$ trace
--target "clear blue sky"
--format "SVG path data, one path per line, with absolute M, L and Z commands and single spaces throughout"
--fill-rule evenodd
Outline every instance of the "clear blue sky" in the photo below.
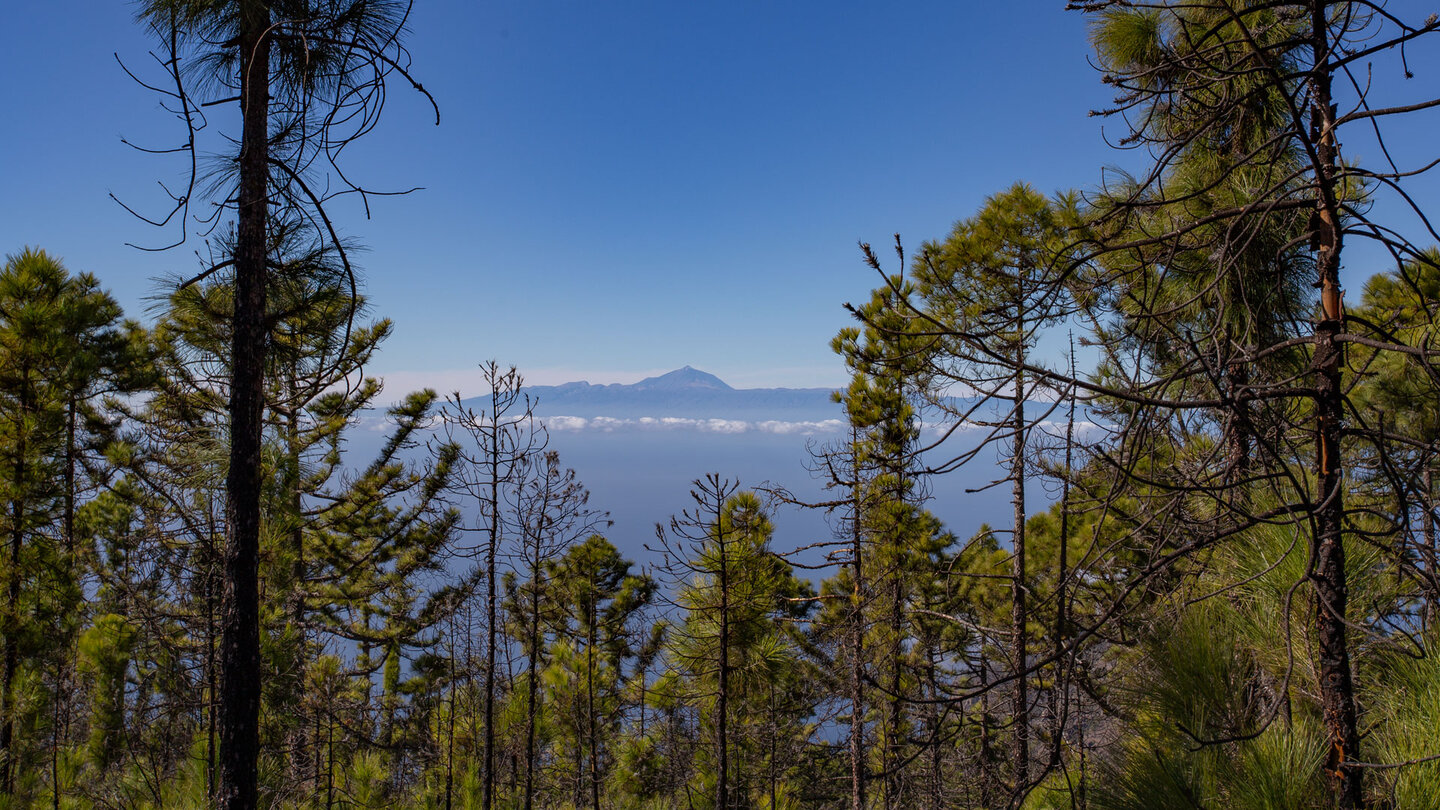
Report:
M 1095 185 L 1101 165 L 1124 158 L 1105 146 L 1101 121 L 1085 114 L 1110 96 L 1089 64 L 1084 19 L 1058 2 L 961 3 L 950 0 L 886 4 L 863 1 L 595 2 L 591 0 L 419 1 L 411 23 L 414 70 L 442 105 L 439 128 L 413 91 L 395 83 L 380 129 L 349 153 L 348 173 L 375 188 L 425 187 L 413 196 L 375 200 L 370 221 L 352 204 L 335 211 L 343 232 L 369 246 L 360 259 L 374 313 L 395 319 L 396 333 L 370 370 L 390 378 L 392 393 L 424 384 L 450 389 L 487 357 L 518 365 L 534 383 L 628 381 L 688 363 L 744 387 L 840 385 L 845 372 L 827 342 L 848 321 L 841 304 L 863 299 L 877 279 L 859 262 L 857 239 L 885 246 L 900 231 L 909 247 L 943 235 L 987 196 L 1021 179 L 1044 191 Z M 0 54 L 7 122 L 0 130 L 5 179 L 0 197 L 0 253 L 35 244 L 63 257 L 69 268 L 96 273 L 132 314 L 141 315 L 158 277 L 194 271 L 193 247 L 152 255 L 123 246 L 164 241 L 106 197 L 110 191 L 147 211 L 159 211 L 157 181 L 176 182 L 182 166 L 125 148 L 121 136 L 152 146 L 174 145 L 182 134 L 149 93 L 126 78 L 111 53 L 152 74 L 147 41 L 128 2 L 7 2 L 7 47 Z M 1406 2 L 1395 8 L 1425 12 L 1428 4 Z M 1434 70 L 1416 80 L 1435 86 Z

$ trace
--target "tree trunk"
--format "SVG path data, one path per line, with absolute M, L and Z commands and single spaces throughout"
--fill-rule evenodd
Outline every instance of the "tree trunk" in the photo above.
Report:
M 884 792 L 883 801 L 886 810 L 900 810 L 900 730 L 903 718 L 902 673 L 903 648 L 902 643 L 903 618 L 902 573 L 899 560 L 900 550 L 897 545 L 892 546 L 895 558 L 890 583 L 890 628 L 891 634 L 889 654 L 890 675 L 885 742 Z
M 943 810 L 943 781 L 941 739 L 941 694 L 939 686 L 939 653 L 932 639 L 927 639 L 926 646 L 928 703 L 925 707 L 929 732 L 927 745 L 929 757 L 928 790 L 928 810 Z
M 56 692 L 52 708 L 52 739 L 50 764 L 52 805 L 52 810 L 60 810 L 61 802 L 60 750 L 64 743 L 63 730 L 61 722 L 61 703 L 67 702 L 64 693 L 66 684 L 65 675 L 65 662 L 57 667 L 56 680 Z
M 1018 357 L 1013 404 L 1013 431 L 1011 469 L 1013 518 L 1012 591 L 1011 631 L 1013 636 L 1011 670 L 1014 681 L 1012 690 L 1011 723 L 1013 728 L 1011 756 L 1014 782 L 1010 805 L 1018 808 L 1028 786 L 1029 755 L 1028 668 L 1027 635 L 1025 509 L 1025 479 L 1024 462 L 1025 444 L 1024 373 L 1019 370 L 1024 356 L 1017 351 Z
M 322 716 L 326 714 L 322 707 L 328 709 L 329 703 L 322 704 L 317 696 L 315 703 L 315 709 L 313 716 L 312 740 L 313 744 L 313 767 L 311 779 L 312 789 L 310 798 L 314 799 L 321 789 L 324 748 L 320 743 L 321 735 Z
M 729 810 L 730 804 L 728 778 L 728 691 L 730 671 L 729 650 L 729 605 L 728 552 L 721 516 L 724 507 L 723 500 L 717 497 L 717 540 L 720 552 L 720 565 L 719 580 L 721 601 L 720 610 L 720 624 L 717 711 L 717 750 L 718 758 L 717 799 L 716 810 Z
M 18 639 L 20 622 L 19 605 L 21 584 L 20 557 L 24 534 L 23 530 L 26 507 L 23 495 L 26 475 L 26 455 L 27 451 L 25 419 L 30 407 L 29 369 L 22 369 L 21 378 L 16 456 L 14 466 L 14 485 L 16 493 L 10 505 L 12 521 L 7 572 L 6 599 L 5 612 L 0 630 L 4 631 L 3 656 L 3 668 L 0 672 L 0 791 L 8 795 L 14 791 L 14 724 L 15 702 L 13 692 L 19 657 Z
M 64 571 L 67 584 L 73 580 L 76 551 L 74 525 L 76 498 L 76 413 L 78 406 L 77 398 L 73 395 L 66 400 L 64 492 L 62 523 L 64 542 Z M 66 657 L 60 662 L 57 672 L 51 769 L 52 773 L 52 810 L 59 810 L 61 803 L 59 756 L 60 749 L 68 740 L 70 702 L 64 694 L 78 655 L 76 640 L 72 638 L 67 645 Z M 61 703 L 65 704 L 65 720 L 61 723 Z
M 66 412 L 64 490 L 64 498 L 62 524 L 65 546 L 65 563 L 67 575 L 73 575 L 73 564 L 75 552 L 75 542 L 74 525 L 76 498 L 76 465 L 77 401 L 72 397 L 67 401 Z
M 304 695 L 309 661 L 308 634 L 305 621 L 306 593 L 305 533 L 302 522 L 303 504 L 301 488 L 300 413 L 296 391 L 296 371 L 292 364 L 289 376 L 290 409 L 285 421 L 287 448 L 287 487 L 293 524 L 290 528 L 290 541 L 293 553 L 291 572 L 291 591 L 288 595 L 290 613 L 289 620 L 298 636 L 298 654 L 294 662 L 295 672 L 293 678 L 300 691 L 295 694 L 298 715 L 289 742 L 289 765 L 297 790 L 304 792 L 309 763 L 307 734 L 309 727 L 304 718 L 305 707 L 309 704 Z
M 206 538 L 205 579 L 206 685 L 207 689 L 206 712 L 207 737 L 206 746 L 206 764 L 207 792 L 209 796 L 217 796 L 218 782 L 218 727 L 219 685 L 217 631 L 216 581 L 213 515 L 212 510 L 212 524 L 208 527 L 210 531 Z
M 1440 551 L 1437 547 L 1437 536 L 1435 522 L 1434 487 L 1433 480 L 1433 463 L 1427 454 L 1423 476 L 1424 494 L 1422 500 L 1423 511 L 1422 518 L 1422 531 L 1424 542 L 1426 569 L 1429 575 L 1424 614 L 1424 626 L 1428 631 L 1434 628 L 1437 604 L 1440 604 L 1440 578 Z
M 456 652 L 455 647 L 456 625 L 452 614 L 450 621 L 451 638 L 449 645 L 449 709 L 447 718 L 446 741 L 446 768 L 444 798 L 444 810 L 452 810 L 453 802 L 454 768 L 455 716 L 456 715 L 458 682 L 456 674 Z
M 538 688 L 538 661 L 540 653 L 540 638 L 538 612 L 539 608 L 539 555 L 537 550 L 536 560 L 532 566 L 532 581 L 529 638 L 530 648 L 527 667 L 526 773 L 524 787 L 524 810 L 533 810 L 534 788 L 534 774 L 536 763 L 536 731 Z
M 903 579 L 905 575 L 904 556 L 907 551 L 898 528 L 892 523 L 891 530 L 895 535 L 889 540 L 892 558 L 890 576 L 890 628 L 891 634 L 889 655 L 890 673 L 887 732 L 885 738 L 884 794 L 883 799 L 886 810 L 899 810 L 901 806 L 901 751 L 899 743 L 904 716 L 902 684 L 905 595 Z M 891 496 L 893 508 L 899 509 L 906 499 L 905 478 L 907 448 L 902 430 L 896 433 L 900 437 L 898 446 L 893 448 L 894 456 L 888 461 L 893 482 Z M 896 377 L 895 392 L 898 413 L 903 413 L 904 391 L 903 379 Z
M 1342 528 L 1344 512 L 1342 464 L 1340 442 L 1343 421 L 1342 354 L 1337 337 L 1342 325 L 1343 308 L 1338 276 L 1342 243 L 1335 177 L 1338 159 L 1334 132 L 1335 112 L 1331 100 L 1327 3 L 1314 2 L 1311 11 L 1311 31 L 1314 68 L 1311 135 L 1317 151 L 1317 210 L 1313 221 L 1315 254 L 1321 292 L 1322 316 L 1315 329 L 1315 388 L 1317 408 L 1316 444 L 1320 500 L 1315 512 L 1315 534 L 1312 541 L 1321 702 L 1328 742 L 1325 768 L 1336 805 L 1344 810 L 1363 807 L 1362 770 L 1353 766 L 1360 758 L 1356 708 L 1345 620 L 1348 596 Z
M 333 808 L 335 791 L 334 780 L 334 736 L 335 720 L 332 714 L 327 723 L 326 754 L 326 799 L 325 804 L 326 810 Z
M 862 520 L 860 469 L 858 454 L 858 430 L 852 427 L 852 457 L 854 461 L 854 475 L 852 517 L 852 564 L 853 586 L 851 611 L 850 644 L 852 657 L 850 677 L 851 723 L 849 744 L 851 763 L 851 810 L 864 810 L 866 769 L 864 762 L 863 645 L 864 623 L 863 619 Z
M 228 542 L 225 555 L 221 621 L 220 678 L 220 762 L 216 804 L 222 810 L 250 810 L 257 805 L 258 726 L 262 675 L 259 645 L 258 567 L 261 514 L 261 455 L 266 339 L 269 69 L 269 7 L 260 0 L 243 0 L 240 5 L 238 47 L 243 128 L 240 148 L 233 334 L 231 357 L 230 454 L 226 485 Z
M 599 810 L 600 805 L 599 794 L 599 769 L 598 726 L 595 693 L 595 674 L 594 649 L 596 641 L 597 606 L 595 596 L 596 588 L 593 582 L 590 591 L 590 601 L 587 633 L 586 668 L 587 720 L 588 726 L 590 789 L 592 810 Z
M 497 609 L 496 557 L 500 536 L 500 505 L 499 496 L 500 474 L 500 458 L 499 393 L 492 384 L 492 403 L 489 429 L 490 443 L 488 463 L 490 467 L 489 487 L 490 491 L 489 540 L 486 558 L 487 601 L 486 606 L 487 633 L 485 691 L 483 708 L 485 729 L 482 798 L 482 810 L 493 810 L 495 771 L 495 749 L 494 710 L 497 631 Z
M 1249 475 L 1252 462 L 1252 450 L 1253 421 L 1249 402 L 1245 398 L 1250 381 L 1251 371 L 1248 359 L 1239 355 L 1231 335 L 1232 329 L 1227 329 L 1225 350 L 1230 356 L 1225 365 L 1226 395 L 1232 405 L 1226 428 L 1225 442 L 1227 446 L 1226 483 L 1237 496 L 1237 507 L 1242 508 L 1246 502 L 1248 486 L 1244 483 Z M 1243 302 L 1236 302 L 1234 306 L 1244 306 Z
M 989 809 L 992 805 L 992 788 L 994 781 L 993 756 L 990 733 L 990 698 L 988 668 L 988 662 L 983 639 L 980 647 L 978 664 L 979 674 L 979 684 L 981 692 L 980 731 L 979 743 L 980 747 L 980 806 Z
M 1049 769 L 1060 768 L 1063 749 L 1063 741 L 1068 711 L 1068 670 L 1073 651 L 1066 655 L 1067 617 L 1068 544 L 1070 515 L 1071 475 L 1073 460 L 1075 409 L 1074 392 L 1072 388 L 1067 417 L 1059 531 L 1058 566 L 1056 585 L 1056 612 L 1054 628 L 1054 681 L 1051 692 L 1052 734 Z M 1071 355 L 1071 377 L 1075 377 L 1072 342 Z
M 777 786 L 776 760 L 778 736 L 778 726 L 775 697 L 775 685 L 772 677 L 769 683 L 769 715 L 768 722 L 770 738 L 768 770 L 769 782 L 769 810 L 776 808 Z

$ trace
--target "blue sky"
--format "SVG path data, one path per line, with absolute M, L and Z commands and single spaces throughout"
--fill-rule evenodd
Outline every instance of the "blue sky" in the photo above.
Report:
M 341 230 L 369 247 L 360 258 L 374 314 L 393 318 L 397 331 L 370 370 L 388 377 L 392 393 L 422 385 L 473 390 L 474 364 L 489 358 L 518 365 L 533 383 L 630 381 L 690 363 L 741 387 L 841 385 L 845 369 L 828 349 L 829 338 L 848 321 L 841 304 L 864 299 L 877 279 L 859 261 L 858 239 L 886 246 L 897 231 L 912 249 L 974 211 L 986 196 L 1022 179 L 1044 191 L 1094 185 L 1101 165 L 1126 158 L 1105 146 L 1101 121 L 1085 114 L 1110 98 L 1088 61 L 1084 18 L 1055 2 L 628 2 L 505 0 L 485 3 L 419 0 L 410 27 L 415 72 L 440 102 L 440 127 L 414 92 L 395 84 L 380 129 L 350 152 L 346 171 L 374 188 L 425 187 L 411 196 L 375 200 L 369 221 L 355 204 L 337 206 Z M 63 257 L 70 269 L 94 272 L 132 314 L 141 315 L 161 276 L 193 272 L 200 243 L 163 254 L 137 252 L 123 243 L 160 244 L 165 239 L 109 200 L 108 191 L 147 211 L 159 211 L 158 181 L 175 182 L 183 166 L 127 149 L 120 137 L 161 147 L 182 137 L 153 97 L 124 76 L 112 53 L 145 71 L 149 44 L 128 2 L 7 3 L 8 41 L 0 60 L 8 122 L 0 131 L 6 178 L 0 200 L 0 253 L 35 244 Z M 1401 135 L 1433 143 L 1434 121 Z M 1394 8 L 1430 10 L 1409 1 Z

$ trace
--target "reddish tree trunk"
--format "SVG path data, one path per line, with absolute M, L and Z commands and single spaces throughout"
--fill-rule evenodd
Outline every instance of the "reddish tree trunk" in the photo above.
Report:
M 1325 767 L 1336 805 L 1344 810 L 1363 806 L 1362 770 L 1352 764 L 1360 760 L 1356 708 L 1348 646 L 1346 618 L 1348 594 L 1342 528 L 1344 512 L 1343 473 L 1340 444 L 1343 415 L 1343 393 L 1341 387 L 1342 351 L 1337 339 L 1344 315 L 1338 278 L 1342 243 L 1336 187 L 1337 152 L 1334 132 L 1335 114 L 1331 99 L 1328 28 L 1325 3 L 1314 2 L 1311 15 L 1313 59 L 1311 135 L 1318 160 L 1316 179 L 1318 195 L 1313 238 L 1321 293 L 1322 314 L 1315 330 L 1315 391 L 1317 407 L 1316 441 L 1319 494 L 1311 551 L 1316 602 L 1316 620 L 1322 712 L 1329 743 Z

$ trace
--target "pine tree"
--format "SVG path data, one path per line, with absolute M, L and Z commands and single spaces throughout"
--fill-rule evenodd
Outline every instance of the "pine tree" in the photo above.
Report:
M 191 97 L 193 87 L 207 85 L 235 95 L 215 101 L 238 101 L 241 119 L 234 176 L 219 184 L 218 206 L 235 214 L 234 252 L 205 272 L 232 265 L 235 270 L 229 413 L 230 456 L 226 488 L 227 518 L 221 617 L 220 684 L 221 756 L 216 798 L 220 808 L 255 808 L 262 674 L 260 647 L 259 567 L 261 527 L 263 420 L 271 263 L 275 223 L 299 214 L 315 227 L 339 254 L 353 282 L 353 271 L 323 205 L 326 194 L 313 188 L 305 176 L 321 160 L 332 164 L 345 145 L 373 127 L 388 75 L 397 73 L 423 92 L 406 71 L 401 37 L 409 8 L 398 3 L 358 0 L 336 3 L 301 0 L 232 0 L 216 3 L 193 0 L 147 0 L 139 14 L 166 47 L 169 58 L 163 61 L 176 89 L 162 93 L 186 125 L 192 173 L 197 165 L 199 110 L 209 101 Z M 199 178 L 192 174 L 188 191 L 174 196 L 175 210 L 163 222 L 177 221 L 184 229 Z M 364 193 L 336 168 L 337 175 L 349 190 Z
M 523 583 L 515 573 L 506 574 L 506 615 L 517 625 L 516 634 L 526 660 L 525 689 L 525 772 L 522 802 L 526 810 L 533 808 L 541 753 L 537 749 L 542 695 L 540 677 L 547 667 L 550 638 L 567 624 L 563 619 L 572 594 L 558 580 L 571 546 L 609 520 L 586 506 L 590 493 L 577 481 L 574 470 L 562 470 L 556 451 L 546 451 L 542 456 L 527 456 L 523 463 L 531 470 L 518 475 L 523 484 L 512 491 L 512 508 L 520 540 L 521 573 L 529 574 Z M 563 553 L 560 562 L 553 559 Z
M 1026 407 L 1047 381 L 1031 373 L 1032 353 L 1040 331 L 1065 316 L 1068 306 L 1061 278 L 1066 228 L 1054 205 L 1022 183 L 1006 191 L 990 197 L 977 215 L 957 223 L 950 237 L 940 244 L 927 244 L 914 269 L 921 323 L 945 336 L 930 347 L 943 346 L 943 353 L 931 361 L 935 369 L 932 396 L 952 420 L 991 426 L 985 442 L 1005 443 L 1013 515 L 1010 533 L 1011 569 L 1011 613 L 1009 623 L 1009 664 L 1012 791 L 1008 806 L 1018 807 L 1033 784 L 1030 763 L 1031 706 L 1029 637 L 1031 573 L 1027 564 L 1026 521 L 1026 484 L 1034 416 L 1027 417 Z M 1008 413 L 989 414 L 996 400 L 1007 400 Z M 974 453 L 968 449 L 958 454 L 961 459 Z M 957 388 L 963 404 L 954 405 Z
M 647 575 L 631 573 L 631 565 L 604 536 L 592 535 L 582 543 L 573 546 L 546 568 L 554 606 L 554 658 L 546 678 L 553 684 L 566 684 L 552 689 L 556 724 L 569 738 L 575 756 L 571 766 L 574 805 L 600 808 L 602 791 L 613 765 L 613 740 L 621 727 L 627 666 L 636 656 L 634 625 L 653 597 L 656 583 Z
M 70 275 L 60 262 L 40 250 L 28 249 L 8 257 L 0 274 L 0 495 L 3 499 L 4 552 L 0 560 L 4 591 L 0 611 L 0 795 L 14 793 L 20 773 L 40 771 L 33 757 L 37 740 L 18 739 L 21 712 L 16 687 L 26 668 L 37 679 L 45 669 L 66 669 L 82 592 L 74 526 L 77 492 L 78 419 L 108 376 L 120 373 L 128 340 L 119 327 L 119 307 L 90 274 Z M 54 751 L 62 745 L 60 728 L 50 728 Z M 47 698 L 58 706 L 64 697 L 54 692 Z
M 852 567 L 863 556 L 854 585 L 862 607 L 851 619 L 856 627 L 869 628 L 851 646 L 868 648 L 876 683 L 876 731 L 882 807 L 896 808 L 913 801 L 915 758 L 907 749 L 914 732 L 906 702 L 917 697 L 920 681 L 906 648 L 915 631 L 914 614 L 921 584 L 932 576 L 937 556 L 953 540 L 923 507 L 929 470 L 924 462 L 920 418 L 923 391 L 929 386 L 933 371 L 927 364 L 937 342 L 914 312 L 915 287 L 900 274 L 886 275 L 869 245 L 861 245 L 867 264 L 885 279 L 862 307 L 849 307 L 861 325 L 844 329 L 830 343 L 852 372 L 850 385 L 838 394 L 854 431 L 852 515 Z M 897 235 L 895 250 L 903 265 L 905 258 Z M 852 772 L 852 805 L 856 794 Z
M 670 658 L 676 683 L 666 687 L 682 690 L 686 699 L 699 707 L 701 730 L 713 734 L 713 742 L 698 763 L 698 776 L 714 797 L 714 809 L 754 805 L 759 774 L 784 772 L 785 764 L 768 761 L 757 719 L 775 714 L 776 721 L 808 715 L 813 707 L 803 705 L 808 694 L 797 686 L 804 678 L 797 622 L 807 617 L 814 605 L 813 593 L 770 548 L 773 527 L 757 495 L 738 491 L 738 485 L 712 474 L 696 482 L 691 494 L 697 506 L 672 519 L 668 531 L 657 525 L 657 535 L 664 550 L 666 570 L 679 587 L 674 601 L 684 612 L 684 622 L 673 630 Z M 776 711 L 768 684 L 796 683 L 793 695 L 803 703 Z
M 1308 2 L 1254 4 L 1219 0 L 1132 7 L 1123 3 L 1088 3 L 1101 67 L 1117 95 L 1110 113 L 1127 115 L 1127 143 L 1146 145 L 1155 160 L 1120 193 L 1107 200 L 1092 224 L 1091 253 L 1107 260 L 1151 253 L 1163 260 L 1208 250 L 1205 290 L 1234 287 L 1259 267 L 1289 291 L 1310 283 L 1320 294 L 1304 302 L 1315 313 L 1310 325 L 1295 323 L 1295 338 L 1275 345 L 1298 352 L 1293 367 L 1309 380 L 1301 387 L 1290 374 L 1271 379 L 1253 373 L 1267 335 L 1281 330 L 1255 324 L 1288 312 L 1266 312 L 1242 295 L 1220 296 L 1220 305 L 1233 307 L 1239 297 L 1250 313 L 1210 312 L 1208 334 L 1181 327 L 1168 342 L 1176 360 L 1163 372 L 1133 360 L 1129 333 L 1107 341 L 1109 372 L 1127 383 L 1102 387 L 1160 428 L 1130 435 L 1136 451 L 1117 454 L 1117 470 L 1134 467 L 1137 457 L 1152 452 L 1151 436 L 1167 443 L 1163 428 L 1188 429 L 1184 416 L 1223 406 L 1230 416 L 1247 421 L 1250 402 L 1263 402 L 1268 413 L 1281 417 L 1260 436 L 1249 424 L 1232 429 L 1231 480 L 1244 480 L 1248 442 L 1255 440 L 1278 468 L 1264 487 L 1306 525 L 1314 568 L 1308 579 L 1314 598 L 1313 624 L 1328 746 L 1325 767 L 1335 805 L 1348 809 L 1366 805 L 1351 633 L 1346 565 L 1347 477 L 1359 445 L 1385 441 L 1360 413 L 1347 407 L 1344 344 L 1357 339 L 1346 323 L 1339 274 L 1345 237 L 1374 238 L 1399 262 L 1422 255 L 1401 233 L 1371 219 L 1371 199 L 1397 189 L 1408 173 L 1389 155 L 1377 166 L 1341 149 L 1347 131 L 1377 132 L 1397 115 L 1434 105 L 1432 99 L 1373 108 L 1367 98 L 1378 84 L 1350 82 L 1354 63 L 1399 51 L 1381 73 L 1408 75 L 1403 50 L 1438 28 L 1434 18 L 1415 24 L 1367 4 Z M 1198 464 L 1181 464 L 1176 471 L 1198 470 L 1187 482 L 1164 484 L 1176 494 L 1170 514 L 1193 513 L 1224 478 Z M 1268 519 L 1224 489 L 1227 518 L 1243 528 Z M 1131 306 L 1147 300 L 1102 275 L 1091 286 L 1100 291 L 1125 290 Z M 1194 393 L 1191 379 L 1220 380 L 1221 397 Z M 1177 302 L 1151 298 L 1157 305 L 1148 322 L 1161 325 Z M 1239 528 L 1206 529 L 1191 545 L 1204 545 Z M 1357 336 L 1387 351 L 1407 351 L 1387 337 Z M 1301 438 L 1313 441 L 1313 463 L 1299 463 Z M 1192 457 L 1204 446 L 1185 442 L 1177 453 Z M 1415 201 L 1400 191 L 1398 203 L 1416 211 Z M 1127 227 L 1138 221 L 1150 227 L 1138 236 Z M 1155 276 L 1174 290 L 1165 271 Z
M 504 370 L 493 360 L 480 365 L 489 391 L 478 399 L 478 412 L 455 392 L 442 418 L 452 445 L 457 434 L 468 443 L 459 456 L 465 466 L 456 483 L 459 491 L 479 507 L 480 530 L 484 538 L 480 573 L 485 583 L 486 657 L 483 690 L 484 751 L 481 764 L 482 810 L 489 810 L 493 805 L 497 780 L 496 733 L 497 666 L 501 627 L 498 559 L 505 538 L 505 494 L 525 485 L 520 476 L 527 470 L 526 459 L 543 451 L 549 437 L 534 417 L 534 404 L 523 390 L 523 378 L 514 366 Z
M 454 607 L 454 578 L 440 573 L 453 542 L 458 516 L 439 502 L 453 474 L 457 450 L 443 443 L 417 459 L 420 438 L 428 427 L 438 397 L 429 391 L 412 394 L 387 411 L 391 431 L 375 459 L 356 459 L 345 454 L 346 439 L 382 393 L 380 384 L 360 373 L 389 331 L 389 322 L 354 323 L 365 302 L 354 300 L 344 273 L 327 259 L 327 251 L 299 242 L 282 251 L 272 283 L 265 420 L 267 424 L 262 575 L 268 584 L 261 607 L 266 702 L 294 708 L 265 715 L 260 751 L 281 767 L 267 767 L 267 790 L 295 802 L 322 790 L 318 753 L 324 733 L 332 765 L 337 741 L 321 715 L 342 710 L 315 697 L 308 669 L 325 651 L 369 646 L 384 653 L 373 660 L 351 661 L 353 679 L 380 679 L 383 694 L 378 716 L 352 717 L 339 729 L 346 750 L 366 751 L 404 731 L 396 722 L 404 710 L 403 681 L 385 679 L 384 667 L 428 656 L 432 630 Z M 137 553 L 176 561 L 169 590 L 155 599 L 172 602 L 167 612 L 189 617 L 177 634 L 203 674 L 201 704 L 212 708 L 218 677 L 218 591 L 222 496 L 215 484 L 224 465 L 229 332 L 233 295 L 230 275 L 223 271 L 176 291 L 155 329 L 159 372 L 153 394 L 128 411 L 127 443 L 115 461 L 125 475 L 113 487 L 148 531 L 134 541 Z M 219 754 L 219 718 L 211 710 L 203 721 L 207 764 Z M 129 547 L 131 532 L 113 523 L 99 542 Z M 136 652 L 139 661 L 159 638 L 147 632 Z M 404 758 L 371 761 L 371 765 L 404 768 Z M 105 571 L 101 577 L 127 589 L 119 572 Z

